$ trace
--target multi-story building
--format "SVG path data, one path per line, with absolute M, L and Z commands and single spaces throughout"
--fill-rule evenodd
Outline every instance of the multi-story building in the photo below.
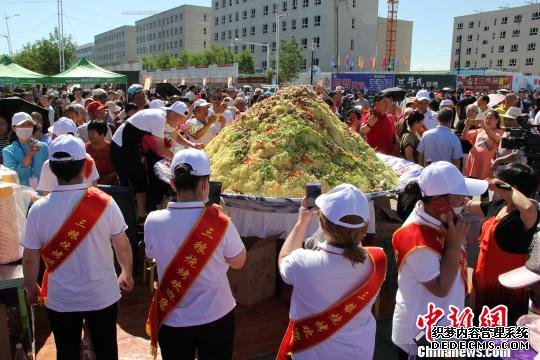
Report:
M 212 24 L 211 19 L 212 9 L 208 7 L 187 5 L 183 5 L 166 11 L 158 13 L 142 19 L 135 22 L 136 30 L 136 53 L 138 57 L 149 55 L 158 55 L 167 51 L 172 55 L 179 55 L 183 50 L 196 51 L 201 51 L 211 46 L 211 38 Z
M 306 60 L 303 68 L 308 68 L 312 44 L 314 48 L 314 64 L 324 72 L 336 71 L 332 64 L 338 63 L 339 71 L 347 70 L 343 62 L 348 54 L 356 63 L 360 55 L 368 61 L 369 57 L 376 56 L 377 49 L 378 9 L 378 0 L 272 0 L 212 0 L 213 14 L 212 22 L 213 28 L 212 41 L 220 47 L 232 47 L 236 52 L 248 49 L 254 54 L 256 69 L 265 70 L 267 63 L 267 47 L 259 44 L 268 44 L 272 53 L 276 51 L 278 36 L 280 42 L 295 37 Z
M 455 17 L 453 29 L 451 61 L 450 66 L 452 70 L 475 69 L 495 69 L 519 72 L 531 75 L 540 75 L 540 39 L 539 35 L 540 21 L 540 4 L 534 3 L 529 5 Z
M 81 45 L 76 48 L 75 52 L 77 59 L 82 57 L 86 58 L 92 62 L 94 62 L 94 43 L 88 43 Z
M 125 25 L 94 36 L 94 58 L 96 65 L 105 66 L 134 61 L 137 59 L 135 44 L 135 39 L 136 35 L 135 26 Z
M 395 57 L 396 61 L 394 65 L 394 69 L 396 72 L 401 71 L 401 72 L 410 70 L 410 63 L 412 44 L 412 40 L 413 22 L 405 20 L 397 20 L 396 29 L 396 42 Z M 387 18 L 379 17 L 377 27 L 377 58 L 376 69 L 382 70 L 381 65 L 381 61 L 384 56 L 386 49 L 387 22 Z

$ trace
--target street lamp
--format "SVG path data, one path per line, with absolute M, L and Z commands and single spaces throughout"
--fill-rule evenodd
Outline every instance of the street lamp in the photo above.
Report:
M 314 68 L 313 70 L 314 64 L 314 56 L 315 42 L 312 42 L 311 45 L 311 62 L 310 79 L 310 85 L 313 86 L 313 78 Z
M 276 14 L 276 85 L 279 85 L 279 57 L 280 41 L 279 37 L 280 29 L 279 19 L 287 14 Z
M 7 36 L 6 36 L 8 44 L 8 49 L 11 57 L 13 55 L 12 52 L 12 48 L 10 39 L 10 35 L 8 19 L 15 17 L 20 16 L 20 14 L 16 14 L 9 16 L 8 17 L 6 13 L 5 15 L 5 19 L 7 32 Z
M 237 38 L 235 38 L 234 42 L 238 43 L 242 43 L 246 44 L 255 45 L 265 46 L 266 48 L 267 57 L 266 66 L 266 70 L 267 74 L 269 73 L 270 69 L 270 44 L 268 43 L 261 43 L 249 42 L 241 40 L 240 40 Z M 232 47 L 232 42 L 231 45 Z

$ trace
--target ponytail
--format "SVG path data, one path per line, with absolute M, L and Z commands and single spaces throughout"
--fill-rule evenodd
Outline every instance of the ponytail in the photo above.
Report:
M 321 227 L 324 231 L 331 239 L 335 243 L 344 248 L 343 257 L 351 261 L 351 263 L 354 267 L 357 263 L 364 263 L 366 256 L 366 250 L 360 246 L 362 240 L 365 236 L 367 228 L 367 225 L 357 228 L 349 228 L 335 224 L 330 221 L 319 211 L 319 218 Z M 341 222 L 352 224 L 362 224 L 364 221 L 361 217 L 353 215 L 347 215 L 340 219 Z
M 406 220 L 413 210 L 417 202 L 421 200 L 424 202 L 429 202 L 429 198 L 423 196 L 419 185 L 417 181 L 412 181 L 407 184 L 403 190 L 398 196 L 397 211 L 399 217 L 404 221 Z

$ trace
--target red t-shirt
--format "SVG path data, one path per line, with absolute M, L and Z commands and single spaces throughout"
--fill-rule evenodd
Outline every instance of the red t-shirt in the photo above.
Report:
M 394 151 L 394 139 L 396 134 L 396 130 L 394 122 L 389 114 L 380 114 L 379 112 L 375 111 L 378 120 L 366 136 L 366 142 L 378 152 L 389 155 L 393 155 Z M 362 125 L 366 125 L 371 114 L 367 113 L 362 118 Z
M 103 181 L 103 177 L 115 171 L 109 156 L 110 143 L 107 143 L 104 147 L 100 149 L 96 149 L 92 147 L 90 143 L 86 143 L 86 152 L 91 155 L 94 160 L 97 170 L 100 175 L 100 179 L 98 181 L 99 184 L 105 184 Z M 107 183 L 106 185 L 115 185 L 119 184 L 115 181 Z

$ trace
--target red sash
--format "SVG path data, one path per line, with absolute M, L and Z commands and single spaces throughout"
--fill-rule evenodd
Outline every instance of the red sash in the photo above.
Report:
M 44 304 L 46 300 L 48 280 L 48 274 L 56 270 L 74 251 L 82 242 L 92 230 L 106 209 L 110 201 L 111 197 L 97 188 L 87 188 L 86 193 L 75 207 L 71 214 L 53 237 L 40 251 L 42 257 L 46 265 L 46 270 L 44 275 L 40 292 L 40 303 Z
M 383 250 L 377 247 L 365 247 L 373 263 L 373 269 L 368 280 L 359 288 L 346 297 L 321 312 L 299 320 L 290 320 L 289 324 L 279 349 L 276 360 L 283 360 L 290 359 L 292 354 L 304 351 L 321 343 L 328 339 L 344 326 L 365 308 L 370 301 L 376 296 L 384 280 L 386 272 L 386 256 Z
M 160 326 L 169 313 L 179 304 L 196 280 L 220 243 L 227 229 L 230 219 L 216 206 L 205 207 L 198 221 L 182 246 L 168 265 L 160 280 L 159 286 L 152 300 L 146 325 L 146 332 L 151 338 L 151 352 L 154 358 L 157 356 L 157 339 Z
M 90 155 L 87 154 L 85 159 L 84 170 L 84 175 L 85 179 L 87 179 L 91 176 L 94 164 L 94 160 L 93 159 Z
M 395 253 L 396 260 L 399 272 L 402 264 L 410 253 L 419 248 L 429 248 L 441 256 L 444 254 L 444 238 L 441 232 L 431 227 L 414 223 L 411 223 L 400 228 L 394 233 L 392 243 Z M 462 247 L 460 254 L 460 270 L 465 287 L 465 291 L 468 292 L 467 277 L 467 256 L 465 251 Z

